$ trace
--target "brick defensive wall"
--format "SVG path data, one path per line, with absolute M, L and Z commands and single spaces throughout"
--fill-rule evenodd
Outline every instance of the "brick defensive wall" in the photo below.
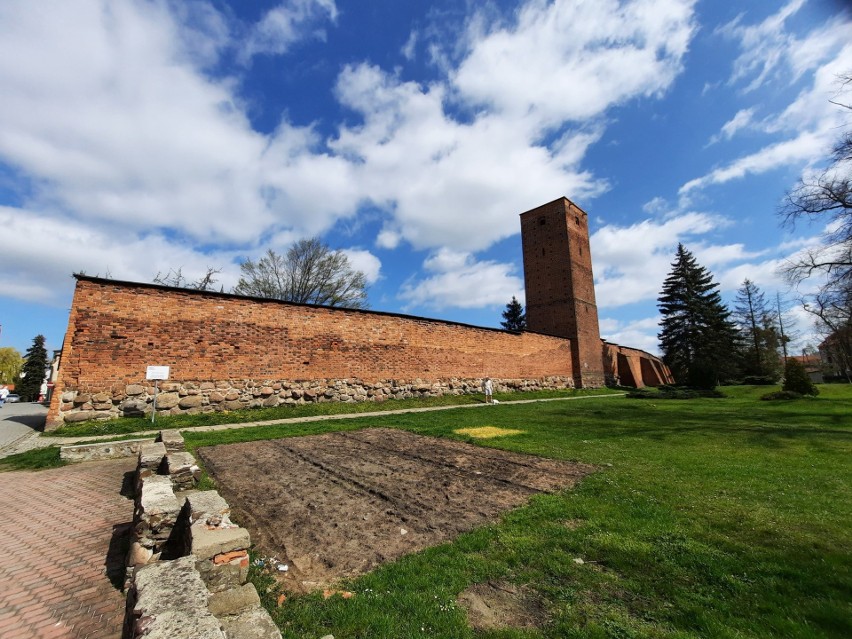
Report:
M 154 388 L 145 379 L 147 365 L 170 366 L 170 380 L 161 383 L 157 411 L 192 412 L 319 401 L 377 400 L 478 390 L 481 377 L 490 376 L 507 389 L 566 388 L 573 384 L 571 340 L 528 332 L 518 333 L 389 313 L 315 306 L 76 275 L 77 283 L 62 354 L 61 366 L 48 418 L 49 428 L 67 421 L 144 414 L 149 410 Z

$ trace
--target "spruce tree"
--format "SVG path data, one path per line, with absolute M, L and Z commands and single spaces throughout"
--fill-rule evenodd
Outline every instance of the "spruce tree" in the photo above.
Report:
M 506 304 L 506 308 L 502 313 L 503 320 L 500 325 L 507 330 L 514 331 L 524 331 L 526 328 L 526 318 L 524 310 L 522 306 L 514 295 L 510 302 Z
M 789 358 L 785 366 L 785 378 L 783 386 L 783 390 L 797 393 L 804 395 L 811 395 L 815 396 L 819 394 L 819 390 L 810 378 L 803 364 L 798 360 L 794 358 Z
M 25 354 L 25 361 L 22 371 L 24 375 L 16 389 L 21 397 L 22 401 L 28 402 L 37 401 L 39 395 L 40 389 L 45 377 L 45 370 L 47 366 L 47 352 L 45 348 L 45 337 L 42 335 L 37 335 L 33 340 L 32 344 Z
M 674 262 L 658 299 L 658 307 L 662 315 L 661 330 L 658 336 L 664 360 L 678 383 L 711 388 L 722 378 L 732 375 L 735 369 L 737 334 L 736 328 L 730 319 L 730 311 L 723 305 L 712 275 L 703 267 L 699 265 L 691 253 L 679 244 Z

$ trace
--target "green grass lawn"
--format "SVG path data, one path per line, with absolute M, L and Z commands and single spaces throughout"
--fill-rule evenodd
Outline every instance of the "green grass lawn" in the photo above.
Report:
M 727 398 L 674 401 L 597 398 L 580 401 L 496 407 L 480 410 L 385 416 L 363 420 L 269 427 L 221 433 L 186 434 L 190 446 L 374 426 L 397 427 L 426 435 L 452 437 L 456 428 L 490 425 L 523 430 L 525 434 L 487 441 L 487 445 L 560 459 L 595 463 L 601 468 L 571 492 L 535 497 L 529 505 L 505 515 L 499 523 L 466 534 L 456 541 L 399 560 L 344 586 L 357 596 L 324 600 L 319 594 L 293 597 L 277 608 L 272 593 L 266 599 L 285 637 L 387 638 L 426 637 L 852 637 L 852 490 L 852 386 L 822 386 L 820 397 L 789 402 L 762 402 L 758 397 L 772 388 L 724 388 Z M 526 585 L 541 597 L 551 620 L 539 630 L 472 633 L 454 602 L 458 592 L 486 578 Z
M 682 401 L 614 397 L 365 418 L 262 427 L 209 433 L 186 433 L 187 447 L 378 426 L 400 428 L 426 435 L 455 438 L 454 429 L 493 426 L 523 430 L 523 434 L 473 443 L 555 458 L 593 463 L 601 468 L 571 491 L 534 497 L 528 505 L 506 514 L 499 522 L 464 535 L 457 540 L 396 561 L 343 586 L 356 594 L 351 600 L 317 594 L 290 597 L 278 608 L 274 591 L 263 596 L 286 638 L 333 636 L 337 639 L 438 637 L 499 639 L 541 637 L 784 638 L 852 637 L 852 386 L 823 384 L 819 397 L 766 403 L 758 398 L 773 387 L 725 387 L 726 398 Z M 499 579 L 527 587 L 541 599 L 550 620 L 538 630 L 473 633 L 455 602 L 456 595 L 475 582 Z M 254 574 L 261 591 L 270 585 L 263 574 Z
M 193 414 L 157 415 L 153 424 L 150 417 L 126 417 L 109 420 L 92 420 L 75 424 L 68 424 L 56 430 L 44 433 L 47 437 L 67 437 L 133 434 L 144 431 L 251 422 L 318 416 L 387 411 L 414 408 L 483 404 L 483 396 L 479 394 L 460 395 L 446 395 L 438 397 L 394 400 L 379 402 L 322 402 L 264 408 L 247 409 L 232 411 L 215 411 Z M 495 393 L 494 397 L 501 401 L 524 399 L 540 399 L 611 394 L 619 392 L 608 388 L 592 389 L 546 390 L 520 393 Z

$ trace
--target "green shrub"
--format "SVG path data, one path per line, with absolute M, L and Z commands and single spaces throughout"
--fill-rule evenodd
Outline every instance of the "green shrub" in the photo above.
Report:
M 783 390 L 769 393 L 762 395 L 760 399 L 765 401 L 782 400 L 793 400 L 802 398 L 803 394 L 796 392 Z
M 636 388 L 627 393 L 626 397 L 633 399 L 659 399 L 660 395 L 658 392 L 646 389 L 647 388 Z
M 663 385 L 654 390 L 644 389 L 635 389 L 627 394 L 627 397 L 633 399 L 662 399 L 683 400 L 703 398 L 725 398 L 724 394 L 717 390 L 670 385 Z
M 744 385 L 774 385 L 778 382 L 777 377 L 773 376 L 761 375 L 750 375 L 744 377 L 741 383 Z
M 810 395 L 815 396 L 819 394 L 819 391 L 808 375 L 803 365 L 800 361 L 790 358 L 785 365 L 785 378 L 782 390 L 786 391 L 790 391 L 804 395 Z

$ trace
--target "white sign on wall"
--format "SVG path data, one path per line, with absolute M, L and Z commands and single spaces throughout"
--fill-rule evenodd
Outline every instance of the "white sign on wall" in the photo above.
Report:
M 147 366 L 146 373 L 146 380 L 167 380 L 169 377 L 169 366 Z

